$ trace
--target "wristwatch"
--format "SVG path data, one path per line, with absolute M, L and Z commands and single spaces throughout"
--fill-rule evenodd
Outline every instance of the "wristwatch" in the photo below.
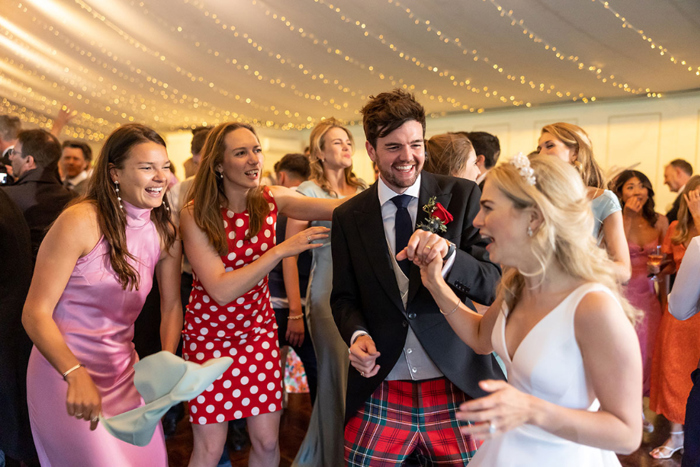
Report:
M 456 248 L 456 245 L 448 240 L 444 239 L 448 244 L 448 250 L 446 254 L 443 258 L 443 262 L 447 261 L 455 252 Z

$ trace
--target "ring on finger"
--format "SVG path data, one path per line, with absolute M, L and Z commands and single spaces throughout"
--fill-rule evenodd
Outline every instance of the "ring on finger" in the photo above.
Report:
M 430 250 L 432 247 L 431 245 L 426 245 L 425 248 L 426 249 Z
M 81 413 L 76 413 L 75 416 L 77 418 L 79 418 L 83 416 L 83 414 Z
M 362 371 L 360 373 L 362 377 L 365 377 L 365 373 L 366 372 Z
M 93 422 L 93 423 L 98 421 L 100 419 L 98 418 L 100 417 L 96 416 L 92 418 L 91 417 L 91 422 Z
M 311 243 L 312 240 L 310 236 L 305 237 L 307 238 L 307 243 Z
M 488 432 L 491 434 L 495 433 L 497 430 L 497 428 L 493 421 L 490 421 L 489 424 Z

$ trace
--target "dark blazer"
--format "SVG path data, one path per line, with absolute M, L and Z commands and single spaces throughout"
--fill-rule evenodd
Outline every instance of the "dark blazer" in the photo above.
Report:
M 480 356 L 461 341 L 441 314 L 434 300 L 421 281 L 419 268 L 411 264 L 408 302 L 405 316 L 386 241 L 378 195 L 378 188 L 375 184 L 334 210 L 332 229 L 333 285 L 331 304 L 334 318 L 344 340 L 349 345 L 353 333 L 358 330 L 368 331 L 381 355 L 376 362 L 381 367 L 376 377 L 364 378 L 351 365 L 347 387 L 346 422 L 352 417 L 390 372 L 402 354 L 410 319 L 412 328 L 431 359 L 448 379 L 472 398 L 486 395 L 477 385 L 481 379 L 505 379 L 492 355 Z M 416 225 L 428 217 L 422 208 L 433 195 L 454 217 L 443 236 L 457 245 L 455 262 L 446 280 L 461 299 L 473 299 L 482 304 L 489 304 L 494 300 L 496 286 L 500 278 L 500 268 L 489 261 L 484 242 L 472 222 L 479 209 L 480 192 L 474 182 L 422 172 Z
M 30 228 L 33 260 L 35 260 L 40 245 L 48 229 L 65 207 L 77 194 L 61 185 L 55 164 L 49 167 L 33 169 L 26 172 L 18 179 L 14 185 L 0 187 L 15 202 L 22 212 Z
M 679 193 L 679 194 L 676 199 L 675 199 L 671 209 L 670 209 L 666 215 L 666 216 L 670 225 L 671 222 L 678 220 L 677 219 L 682 194 Z

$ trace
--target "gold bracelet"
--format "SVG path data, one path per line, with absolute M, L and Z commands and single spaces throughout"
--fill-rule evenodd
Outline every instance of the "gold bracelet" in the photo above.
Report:
M 457 302 L 455 306 L 450 312 L 446 313 L 441 309 L 439 309 L 440 313 L 447 317 L 448 316 L 452 315 L 458 309 L 461 302 L 462 301 L 458 298 Z
M 84 366 L 83 364 L 79 364 L 67 370 L 66 372 L 62 373 L 62 376 L 65 381 L 67 377 L 67 376 L 74 371 Z
M 294 316 L 288 315 L 287 319 L 290 320 L 298 320 L 303 318 L 303 312 L 302 314 L 296 315 Z

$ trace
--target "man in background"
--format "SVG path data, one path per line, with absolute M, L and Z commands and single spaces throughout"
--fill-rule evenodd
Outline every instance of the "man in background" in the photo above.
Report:
M 667 213 L 666 216 L 670 224 L 677 219 L 680 202 L 683 190 L 687 182 L 693 174 L 692 166 L 686 161 L 682 159 L 674 159 L 664 168 L 664 183 L 669 187 L 670 191 L 678 194 L 671 208 Z
M 480 189 L 483 191 L 483 187 L 486 176 L 489 170 L 494 167 L 497 162 L 500 155 L 500 143 L 498 137 L 489 133 L 481 131 L 476 131 L 472 132 L 462 132 L 468 137 L 472 144 L 477 155 L 477 159 L 476 164 L 480 171 L 480 174 L 476 181 Z
M 10 157 L 12 149 L 16 143 L 18 135 L 21 130 L 21 122 L 19 118 L 6 115 L 0 115 L 0 185 L 12 184 L 13 180 L 12 167 Z
M 62 145 L 62 153 L 59 164 L 63 177 L 63 185 L 76 193 L 81 195 L 85 193 L 87 189 L 88 179 L 88 169 L 92 160 L 92 151 L 89 145 L 83 142 L 75 140 L 65 140 Z

